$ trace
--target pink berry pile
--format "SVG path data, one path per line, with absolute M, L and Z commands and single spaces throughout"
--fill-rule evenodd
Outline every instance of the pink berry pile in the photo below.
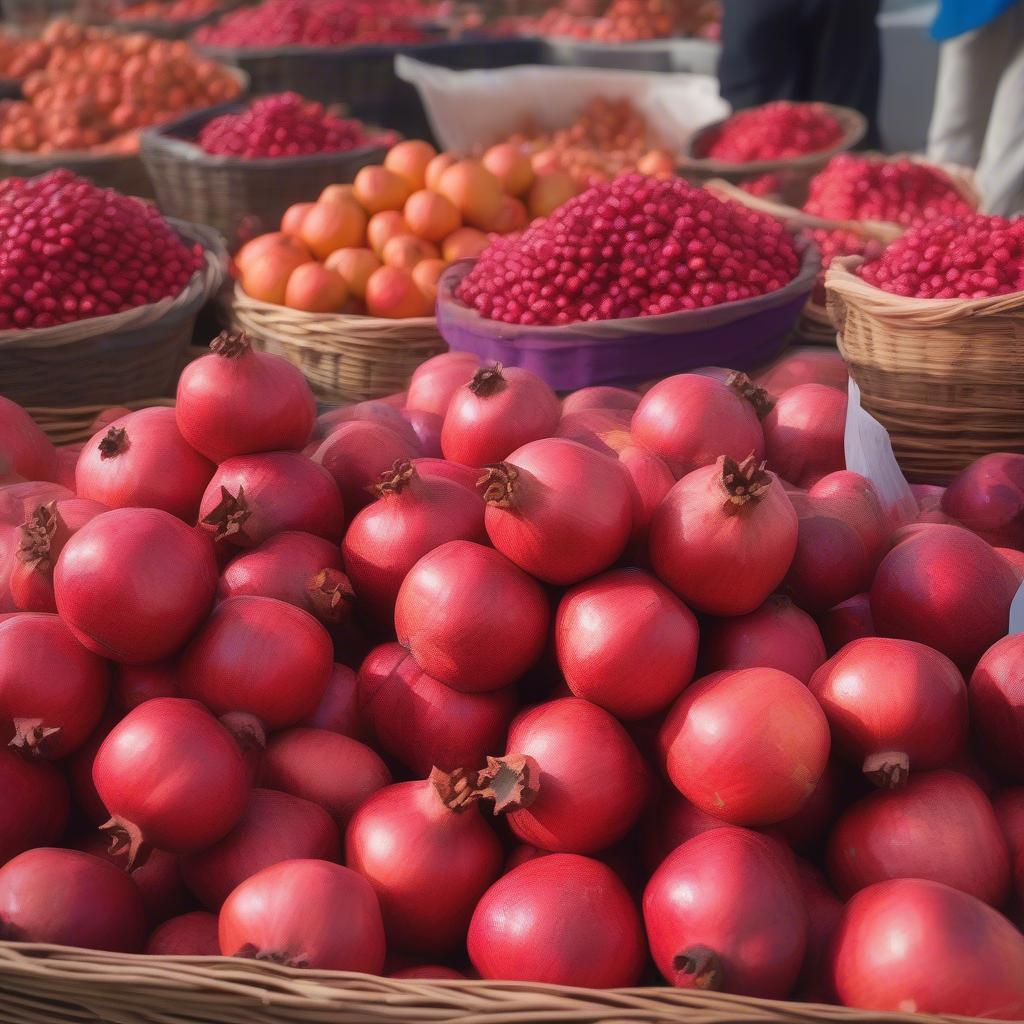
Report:
M 859 269 L 860 276 L 870 284 L 897 295 L 941 299 L 976 299 L 1024 290 L 1024 218 L 1009 219 L 979 214 L 957 217 L 945 217 L 913 227 L 887 247 L 878 258 L 865 263 Z
M 520 235 L 494 239 L 458 287 L 456 296 L 487 319 L 525 325 L 565 325 L 573 322 L 633 318 L 702 308 L 772 292 L 793 279 L 800 263 L 792 239 L 780 222 L 718 198 L 679 179 L 659 179 L 633 173 L 594 187 L 561 206 L 549 218 L 536 221 Z
M 201 44 L 235 47 L 269 47 L 287 45 L 332 46 L 383 43 L 416 43 L 426 38 L 413 19 L 425 16 L 425 6 L 417 0 L 265 0 L 255 7 L 244 7 L 230 13 L 214 24 L 201 27 L 193 37 Z
M 386 135 L 370 135 L 358 120 L 340 118 L 328 113 L 321 104 L 305 100 L 293 91 L 257 99 L 244 111 L 222 115 L 208 122 L 201 130 L 197 142 L 204 151 L 211 154 L 244 158 L 281 157 L 345 151 L 376 144 L 389 144 L 397 140 Z
M 843 134 L 841 124 L 820 104 L 777 101 L 736 113 L 725 122 L 711 141 L 703 156 L 724 161 L 739 163 L 790 158 L 827 149 L 840 141 Z
M 185 246 L 153 205 L 98 187 L 62 168 L 31 179 L 10 178 L 0 182 L 0 329 L 40 328 L 120 312 L 180 293 L 202 263 L 202 248 Z

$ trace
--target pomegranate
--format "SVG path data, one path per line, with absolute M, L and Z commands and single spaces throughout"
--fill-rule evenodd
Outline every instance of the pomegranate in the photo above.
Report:
M 971 723 L 979 748 L 988 763 L 997 769 L 1001 777 L 1016 783 L 1024 782 L 1024 751 L 1021 746 L 1024 735 L 1024 712 L 1021 695 L 1024 690 L 1024 635 L 1016 634 L 997 641 L 978 661 L 968 687 Z
M 0 396 L 0 475 L 15 474 L 27 480 L 43 481 L 56 479 L 57 465 L 57 453 L 47 436 L 23 408 L 11 400 Z
M 870 600 L 867 594 L 858 594 L 818 616 L 818 621 L 828 654 L 832 656 L 853 640 L 875 636 L 876 632 L 871 614 Z
M 192 911 L 164 922 L 151 933 L 143 951 L 148 954 L 166 956 L 216 956 L 221 954 L 217 934 L 218 924 L 216 915 L 202 911 Z
M 453 396 L 462 386 L 467 384 L 480 367 L 480 358 L 473 353 L 453 351 L 434 356 L 418 366 L 411 378 L 406 399 L 406 408 L 435 414 L 443 419 Z
M 979 458 L 955 477 L 942 495 L 941 510 L 997 547 L 1024 548 L 1024 454 L 993 453 Z
M 0 866 L 26 850 L 37 847 L 53 845 L 60 841 L 67 825 L 69 813 L 69 797 L 67 785 L 62 774 L 57 768 L 42 761 L 30 762 L 8 750 L 0 748 L 0 790 L 5 794 L 0 804 Z

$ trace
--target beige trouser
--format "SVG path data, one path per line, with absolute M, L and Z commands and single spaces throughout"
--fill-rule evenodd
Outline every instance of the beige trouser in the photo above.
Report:
M 983 27 L 943 42 L 941 49 L 934 109 L 929 131 L 928 156 L 933 160 L 977 167 L 977 180 L 987 212 L 1007 216 L 1024 212 L 1024 4 L 1017 4 Z

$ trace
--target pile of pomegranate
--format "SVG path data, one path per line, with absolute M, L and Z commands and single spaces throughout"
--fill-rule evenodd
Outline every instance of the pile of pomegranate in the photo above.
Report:
M 315 202 L 296 203 L 285 212 L 278 231 L 262 235 L 245 244 L 235 256 L 235 270 L 243 291 L 254 299 L 315 313 L 343 312 L 395 319 L 433 315 L 439 276 L 452 261 L 480 255 L 491 237 L 522 231 L 531 217 L 544 216 L 578 191 L 575 181 L 562 171 L 536 172 L 526 151 L 510 142 L 492 146 L 477 160 L 438 150 L 423 140 L 402 140 L 388 151 L 382 164 L 363 167 L 351 184 L 329 185 Z
M 943 487 L 920 487 L 917 521 L 899 520 L 870 481 L 844 467 L 845 369 L 836 352 L 793 353 L 755 379 L 719 368 L 668 377 L 641 391 L 593 386 L 559 399 L 539 376 L 453 351 L 422 364 L 403 393 L 318 414 L 313 395 L 297 368 L 226 333 L 181 374 L 175 409 L 105 410 L 86 444 L 57 450 L 21 408 L 0 398 L 0 855 L 0 937 L 149 954 L 228 955 L 308 968 L 421 979 L 481 977 L 603 988 L 653 982 L 760 997 L 829 1001 L 863 1009 L 1021 1019 L 1024 1010 L 1024 709 L 1024 638 L 1006 635 L 1010 604 L 1024 576 L 1024 454 L 989 454 Z
M 525 325 L 563 325 L 581 321 L 622 319 L 699 309 L 777 291 L 796 276 L 800 262 L 792 238 L 780 222 L 718 198 L 677 178 L 659 179 L 633 173 L 594 187 L 559 207 L 549 218 L 531 224 L 522 234 L 492 241 L 456 289 L 456 297 L 487 319 Z
M 562 0 L 535 17 L 519 19 L 520 31 L 544 36 L 572 38 L 591 42 L 623 43 L 680 36 L 718 37 L 721 18 L 721 8 L 717 0 L 605 0 L 604 4 L 589 0 Z
M 604 182 L 627 170 L 637 170 L 649 174 L 674 174 L 675 162 L 669 153 L 652 147 L 656 142 L 642 113 L 626 98 L 594 97 L 571 124 L 555 131 L 542 131 L 528 124 L 505 141 L 529 153 L 535 170 L 547 172 L 557 171 L 569 174 L 581 188 Z
M 234 98 L 242 91 L 239 82 L 225 68 L 196 54 L 185 42 L 157 39 L 141 33 L 121 34 L 115 30 L 88 27 L 57 19 L 49 24 L 38 42 L 17 41 L 1 74 L 21 79 L 25 100 L 0 102 L 0 149 L 42 153 L 93 148 L 135 149 L 137 130 L 172 119 L 190 110 L 216 105 Z
M 215 23 L 200 27 L 194 35 L 195 41 L 201 44 L 221 47 L 258 48 L 293 45 L 335 46 L 412 43 L 423 42 L 425 36 L 417 21 L 430 13 L 431 7 L 420 0 L 264 0 L 255 6 L 242 7 L 225 15 Z
M 888 245 L 881 254 L 861 265 L 857 272 L 865 281 L 888 292 L 909 297 L 951 299 L 976 299 L 1024 291 L 1024 216 L 1013 219 L 971 213 L 958 216 L 945 216 L 919 224 Z
M 907 227 L 938 218 L 970 215 L 974 209 L 942 168 L 902 157 L 893 159 L 858 154 L 838 154 L 811 180 L 808 196 L 803 207 L 805 212 L 827 219 L 860 221 L 871 220 L 896 224 Z M 816 229 L 811 232 L 822 255 L 822 265 L 825 270 L 836 257 L 850 255 L 878 256 L 884 245 L 857 232 Z
M 782 160 L 825 150 L 837 144 L 843 137 L 842 126 L 823 104 L 777 101 L 734 113 L 714 132 L 701 156 L 726 162 L 743 163 L 771 160 Z
M 209 154 L 247 158 L 284 157 L 346 151 L 362 147 L 394 143 L 394 134 L 370 133 L 359 120 L 341 118 L 330 113 L 319 103 L 307 100 L 292 91 L 255 99 L 244 111 L 221 115 L 207 122 L 200 132 L 196 143 Z
M 186 245 L 152 205 L 94 185 L 62 168 L 31 179 L 11 178 L 0 181 L 0 330 L 41 328 L 120 312 L 179 294 L 203 264 L 202 247 Z

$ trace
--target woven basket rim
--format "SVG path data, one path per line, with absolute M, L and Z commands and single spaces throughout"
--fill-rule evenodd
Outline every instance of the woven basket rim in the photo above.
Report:
M 59 150 L 47 153 L 27 153 L 16 150 L 0 150 L 0 161 L 15 167 L 23 166 L 28 170 L 44 164 L 48 167 L 72 165 L 87 167 L 102 166 L 122 161 L 139 160 L 142 137 L 153 128 L 161 126 L 150 126 L 125 135 L 137 137 L 140 147 L 130 151 L 102 150 Z M 244 69 L 228 64 L 222 64 L 221 69 L 229 74 L 240 86 L 241 90 L 238 97 L 229 102 L 233 104 L 248 93 L 251 78 Z M 200 107 L 182 116 L 190 116 L 222 108 L 227 104 L 216 104 L 209 107 Z M 74 171 L 76 167 L 68 167 Z
M 828 148 L 790 158 L 745 162 L 733 162 L 713 159 L 696 155 L 696 150 L 702 141 L 728 121 L 728 116 L 698 129 L 686 141 L 683 153 L 676 163 L 680 170 L 690 169 L 711 173 L 755 176 L 775 172 L 810 168 L 856 145 L 867 133 L 867 120 L 863 114 L 852 108 L 826 103 L 817 104 L 833 115 L 844 129 L 842 137 L 834 144 Z
M 279 321 L 284 321 L 285 328 L 289 327 L 288 320 L 296 328 L 332 329 L 342 332 L 348 327 L 364 326 L 370 323 L 414 328 L 436 326 L 436 317 L 416 317 L 396 319 L 376 317 L 363 314 L 343 313 L 312 313 L 251 298 L 242 289 L 240 282 L 236 282 L 228 297 L 228 301 L 233 309 L 277 316 Z
M 358 973 L 297 968 L 249 959 L 113 953 L 43 944 L 0 942 L 0 981 L 10 966 L 38 982 L 48 974 L 55 980 L 53 998 L 66 1005 L 80 984 L 110 984 L 136 992 L 149 987 L 149 1002 L 173 998 L 176 980 L 184 992 L 204 986 L 223 997 L 228 985 L 240 1002 L 245 995 L 283 1012 L 301 1010 L 304 999 L 319 1011 L 316 1020 L 327 1021 L 331 1012 L 347 1011 L 347 1021 L 358 1005 L 373 1004 L 373 1019 L 385 1024 L 431 1021 L 448 1024 L 471 1017 L 475 1021 L 516 1019 L 526 1024 L 547 1024 L 556 1018 L 593 1021 L 636 1020 L 651 1022 L 702 1020 L 724 1024 L 746 1019 L 783 1024 L 829 1020 L 845 1024 L 981 1024 L 980 1019 L 953 1015 L 918 1014 L 901 1011 L 867 1011 L 842 1006 L 769 1000 L 665 985 L 612 989 L 591 989 L 520 981 L 398 979 Z M 263 1019 L 254 1007 L 250 1017 L 256 1024 Z
M 196 311 L 218 291 L 226 272 L 228 257 L 226 243 L 213 228 L 171 218 L 165 218 L 183 240 L 202 245 L 205 264 L 193 274 L 185 288 L 176 296 L 165 298 L 153 303 L 105 316 L 94 317 L 48 328 L 0 331 L 0 353 L 4 348 L 51 347 L 72 344 L 103 334 L 111 334 L 148 327 L 165 318 L 184 318 Z
M 861 310 L 880 319 L 898 320 L 902 323 L 916 322 L 921 326 L 935 327 L 954 323 L 970 317 L 1000 316 L 1024 310 L 1024 290 L 1001 295 L 975 299 L 948 299 L 909 297 L 897 295 L 871 285 L 853 272 L 865 261 L 860 255 L 835 258 L 826 272 L 825 285 L 830 304 L 834 296 L 841 301 L 854 301 Z

